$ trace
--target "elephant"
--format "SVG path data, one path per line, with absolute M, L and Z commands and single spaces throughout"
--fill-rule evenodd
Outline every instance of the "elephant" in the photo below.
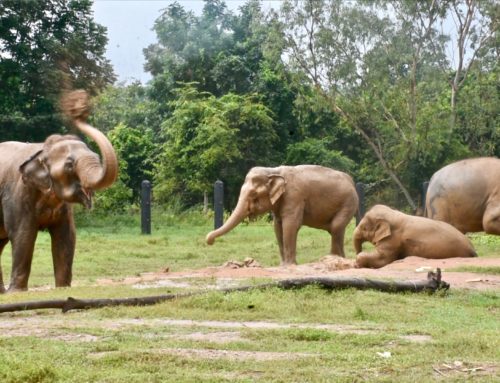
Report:
M 477 255 L 470 240 L 453 226 L 441 221 L 436 221 L 428 218 L 408 215 L 384 205 L 374 205 L 365 215 L 354 230 L 353 239 L 356 255 L 355 267 L 380 268 L 394 261 L 410 256 L 416 256 L 431 259 L 438 259 L 456 257 L 476 257 Z M 362 245 L 366 240 L 376 245 L 373 252 L 362 252 Z
M 331 235 L 331 253 L 344 257 L 344 236 L 346 227 L 358 209 L 358 198 L 353 180 L 348 174 L 325 167 L 316 165 L 298 165 L 300 166 L 254 167 L 249 171 L 242 186 L 237 205 L 231 215 L 222 227 L 209 233 L 206 237 L 206 242 L 210 245 L 214 243 L 215 238 L 223 235 L 231 230 L 248 217 L 252 218 L 271 211 L 273 215 L 275 234 L 278 242 L 282 265 L 296 264 L 296 242 L 299 229 L 303 225 L 328 231 Z
M 442 168 L 435 173 L 430 180 L 426 196 L 425 215 L 430 218 L 449 223 L 463 233 L 483 231 L 487 233 L 500 235 L 500 159 L 493 157 L 483 157 L 479 158 L 467 159 L 452 163 Z
M 96 143 L 102 155 L 102 164 L 98 154 L 90 150 L 84 142 L 74 135 L 51 135 L 42 143 L 25 143 L 12 141 L 0 143 L 0 254 L 10 240 L 12 251 L 12 270 L 8 292 L 27 290 L 35 242 L 39 230 L 48 230 L 51 237 L 51 246 L 56 287 L 71 286 L 72 268 L 76 239 L 76 233 L 71 203 L 80 203 L 90 209 L 94 190 L 109 187 L 117 179 L 118 165 L 117 157 L 112 145 L 103 133 L 87 124 L 83 116 L 73 118 L 74 125 L 85 135 Z M 0 269 L 0 292 L 5 293 L 1 267 Z

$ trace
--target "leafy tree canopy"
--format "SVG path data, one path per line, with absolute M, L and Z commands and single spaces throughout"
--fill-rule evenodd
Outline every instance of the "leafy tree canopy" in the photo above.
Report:
M 227 183 L 229 188 L 237 189 L 249 168 L 258 164 L 271 164 L 273 152 L 267 149 L 276 138 L 271 111 L 251 95 L 240 96 L 230 93 L 218 98 L 206 92 L 200 92 L 195 88 L 195 84 L 189 84 L 176 90 L 178 96 L 173 103 L 174 111 L 171 118 L 165 121 L 162 127 L 165 138 L 156 172 L 156 196 L 163 200 L 175 194 L 181 194 L 185 202 L 191 200 L 212 189 L 213 182 L 220 177 Z
M 61 122 L 57 114 L 59 97 L 62 90 L 70 88 L 82 88 L 95 92 L 114 81 L 112 67 L 104 57 L 107 40 L 106 29 L 93 21 L 90 0 L 43 0 L 1 0 L 0 5 L 0 90 L 0 132 L 3 139 L 32 140 L 42 140 L 49 134 L 60 130 Z

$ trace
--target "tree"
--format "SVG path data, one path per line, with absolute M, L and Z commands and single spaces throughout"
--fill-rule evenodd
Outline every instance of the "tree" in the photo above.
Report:
M 2 91 L 0 95 L 0 130 L 3 139 L 34 140 L 42 140 L 49 134 L 60 130 L 61 122 L 57 114 L 59 97 L 62 90 L 70 88 L 83 88 L 94 92 L 113 82 L 114 78 L 111 66 L 104 56 L 107 41 L 105 28 L 92 21 L 91 0 L 74 0 L 70 1 L 56 0 L 45 1 L 29 0 L 24 1 L 4 0 L 0 4 L 0 87 Z
M 461 98 L 465 101 L 457 103 L 457 118 L 455 130 L 460 136 L 463 141 L 467 143 L 473 154 L 477 156 L 495 156 L 500 157 L 500 115 L 499 111 L 500 99 L 500 94 L 498 86 L 498 81 L 500 73 L 500 66 L 497 66 L 491 70 L 478 65 L 470 67 L 467 79 L 463 84 L 460 92 Z
M 442 103 L 445 98 L 447 84 L 439 69 L 447 63 L 444 49 L 449 37 L 438 31 L 439 22 L 446 15 L 448 2 L 436 0 L 419 1 L 401 0 L 389 2 L 382 1 L 330 2 L 308 0 L 304 2 L 285 2 L 280 14 L 283 27 L 283 33 L 288 45 L 288 66 L 303 73 L 330 104 L 333 111 L 339 114 L 343 124 L 348 126 L 361 137 L 370 151 L 363 162 L 369 164 L 369 157 L 376 160 L 383 173 L 372 164 L 369 171 L 363 170 L 359 174 L 375 174 L 388 178 L 396 185 L 410 207 L 416 208 L 414 195 L 420 190 L 419 184 L 443 163 L 467 153 L 467 148 L 447 127 L 450 108 Z
M 285 2 L 280 15 L 290 58 L 289 64 L 298 70 L 303 71 L 314 85 L 331 104 L 332 109 L 340 115 L 344 121 L 356 131 L 370 147 L 384 170 L 403 192 L 409 204 L 414 206 L 413 200 L 384 151 L 380 132 L 372 119 L 373 109 L 377 94 L 372 92 L 373 88 L 368 86 L 363 76 L 372 74 L 363 64 L 367 53 L 371 47 L 384 44 L 391 30 L 387 20 L 382 20 L 374 13 L 359 4 L 344 3 L 339 1 L 328 3 L 310 0 L 305 2 Z
M 195 203 L 203 193 L 210 191 L 215 180 L 223 179 L 230 190 L 236 190 L 250 167 L 260 164 L 265 165 L 272 162 L 272 152 L 268 148 L 276 138 L 273 128 L 274 121 L 269 110 L 252 96 L 242 96 L 230 94 L 218 98 L 206 92 L 199 92 L 193 85 L 189 84 L 187 86 L 177 89 L 178 97 L 171 105 L 173 109 L 172 117 L 165 121 L 162 127 L 165 139 L 156 171 L 155 193 L 161 202 L 175 195 L 180 195 L 184 202 Z
M 141 130 L 145 130 L 150 129 L 158 134 L 162 120 L 159 115 L 157 103 L 149 98 L 148 89 L 139 82 L 135 82 L 128 85 L 119 84 L 112 86 L 108 86 L 99 93 L 92 101 L 93 107 L 92 109 L 91 120 L 93 124 L 103 131 L 108 132 L 118 125 L 123 124 Z
M 126 169 L 127 177 L 124 181 L 125 185 L 133 191 L 132 197 L 134 201 L 138 201 L 140 192 L 142 180 L 152 180 L 152 172 L 158 149 L 154 142 L 153 133 L 150 129 L 141 129 L 129 127 L 120 123 L 109 132 L 109 137 L 118 155 L 127 165 Z M 125 172 L 124 168 L 121 172 Z
M 216 61 L 225 59 L 222 52 L 228 51 L 233 44 L 233 37 L 228 29 L 229 17 L 224 3 L 218 0 L 206 0 L 201 17 L 195 17 L 192 12 L 186 12 L 182 6 L 176 2 L 170 4 L 155 22 L 154 29 L 157 36 L 158 42 L 147 47 L 144 51 L 146 60 L 145 69 L 152 73 L 153 97 L 159 101 L 172 98 L 174 90 L 179 82 L 197 82 L 198 89 L 217 95 L 221 94 L 212 72 L 216 66 Z M 228 65 L 234 65 L 230 61 Z
M 464 85 L 468 75 L 473 65 L 477 63 L 477 59 L 492 54 L 496 61 L 496 65 L 498 65 L 498 40 L 500 17 L 499 19 L 500 6 L 498 3 L 488 0 L 452 0 L 449 12 L 452 19 L 455 25 L 456 38 L 454 46 L 452 66 L 455 72 L 449 82 L 451 89 L 451 130 L 455 129 L 456 125 L 457 103 L 458 94 L 460 90 Z

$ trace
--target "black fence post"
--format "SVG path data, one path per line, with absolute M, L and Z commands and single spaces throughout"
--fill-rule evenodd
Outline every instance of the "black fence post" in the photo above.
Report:
M 356 190 L 356 191 L 358 195 L 359 202 L 358 207 L 358 211 L 356 215 L 356 225 L 358 225 L 365 213 L 365 199 L 364 184 L 360 182 L 359 182 L 355 184 Z
M 151 234 L 151 183 L 147 180 L 143 180 L 141 184 L 141 230 L 142 234 Z
M 214 183 L 214 229 L 220 228 L 223 224 L 224 216 L 223 218 L 224 209 L 223 204 L 224 194 L 223 189 L 224 185 L 222 181 L 218 180 Z
M 429 181 L 426 181 L 422 183 L 421 203 L 422 213 L 425 217 L 425 213 L 426 197 L 429 184 Z

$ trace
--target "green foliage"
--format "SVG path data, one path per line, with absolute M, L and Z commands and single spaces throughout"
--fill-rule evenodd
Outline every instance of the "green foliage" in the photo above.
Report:
M 119 179 L 109 188 L 99 192 L 95 195 L 94 200 L 95 208 L 98 210 L 108 212 L 118 212 L 126 210 L 129 206 L 133 195 L 132 190 L 126 186 L 125 181 L 127 179 L 126 175 L 120 175 Z M 122 169 L 126 168 L 123 162 L 119 162 Z
M 499 111 L 500 99 L 500 93 L 498 87 L 498 82 L 500 71 L 500 66 L 498 65 L 491 71 L 487 71 L 474 67 L 462 89 L 459 96 L 457 123 L 457 132 L 462 140 L 467 143 L 472 153 L 478 156 L 495 156 L 500 157 L 500 115 Z
M 349 172 L 353 170 L 355 166 L 354 162 L 350 159 L 342 154 L 342 152 L 330 149 L 330 143 L 325 139 L 321 140 L 312 138 L 308 138 L 300 142 L 288 146 L 286 161 L 286 163 L 290 165 L 309 164 L 315 164 L 330 167 L 342 171 Z
M 450 100 L 450 72 L 442 68 L 448 68 L 446 45 L 450 40 L 450 35 L 444 34 L 439 26 L 450 11 L 463 9 L 465 5 L 461 2 L 367 1 L 362 0 L 350 2 L 312 2 L 284 1 L 279 17 L 289 59 L 287 63 L 289 68 L 302 73 L 329 102 L 330 108 L 341 116 L 342 123 L 360 136 L 367 150 L 357 151 L 359 180 L 373 185 L 387 196 L 389 181 L 395 191 L 390 199 L 381 202 L 399 206 L 409 205 L 414 208 L 419 195 L 421 182 L 430 178 L 434 171 L 451 161 L 469 156 L 483 143 L 494 142 L 496 123 L 492 111 L 498 113 L 494 81 L 479 85 L 466 99 L 478 100 L 472 103 L 461 102 L 459 117 L 468 114 L 467 123 L 462 122 L 458 133 L 453 126 L 454 107 Z M 485 2 L 485 7 L 478 5 L 471 33 L 471 48 L 475 50 L 474 39 L 482 34 L 488 36 L 487 29 L 494 35 L 495 23 L 486 24 L 491 19 Z M 485 59 L 474 56 L 478 62 L 484 60 L 482 79 L 488 78 L 487 72 L 493 74 L 498 65 L 491 65 L 491 44 L 484 49 Z M 485 144 L 481 152 L 495 153 L 496 145 Z M 486 104 L 486 110 L 480 113 L 474 105 L 479 105 L 479 100 Z M 406 201 L 399 201 L 398 192 Z
M 102 131 L 107 132 L 121 124 L 143 131 L 151 130 L 156 133 L 159 132 L 161 121 L 158 110 L 158 105 L 149 97 L 148 88 L 136 82 L 126 86 L 120 84 L 113 86 L 108 86 L 93 99 L 93 105 L 91 118 L 91 122 Z
M 69 88 L 84 88 L 94 92 L 113 82 L 114 78 L 111 66 L 104 56 L 107 39 L 105 33 L 105 28 L 92 20 L 91 0 L 60 1 L 56 0 L 44 1 L 28 0 L 24 1 L 6 0 L 0 3 L 0 86 L 3 90 L 0 95 L 0 132 L 4 140 L 12 139 L 24 141 L 43 141 L 47 135 L 61 130 L 61 121 L 58 115 L 58 101 L 61 90 Z
M 120 123 L 109 132 L 109 138 L 122 162 L 126 162 L 126 167 L 120 167 L 125 176 L 119 179 L 133 192 L 133 200 L 137 202 L 140 192 L 141 184 L 143 180 L 151 180 L 153 175 L 152 171 L 157 151 L 157 146 L 155 145 L 152 131 L 148 129 L 144 130 L 136 128 L 132 128 Z
M 420 197 L 422 182 L 447 163 L 471 156 L 500 155 L 499 140 L 498 44 L 497 5 L 492 0 L 466 2 L 462 0 L 442 1 L 287 1 L 265 12 L 259 0 L 250 0 L 236 12 L 229 11 L 222 0 L 206 0 L 200 16 L 185 10 L 181 2 L 169 3 L 153 26 L 158 40 L 144 50 L 147 69 L 154 78 L 147 84 L 105 86 L 114 80 L 109 63 L 104 59 L 105 29 L 92 20 L 90 0 L 6 1 L 0 3 L 0 112 L 0 132 L 5 139 L 40 140 L 63 127 L 55 106 L 61 90 L 69 86 L 84 87 L 96 94 L 91 123 L 109 134 L 121 160 L 120 179 L 114 188 L 96 195 L 98 209 L 126 208 L 137 201 L 139 185 L 146 178 L 154 180 L 156 202 L 183 207 L 198 206 L 204 196 L 209 197 L 215 180 L 225 181 L 226 206 L 231 209 L 245 174 L 253 166 L 316 163 L 346 171 L 365 184 L 369 201 L 383 203 L 413 211 Z M 467 54 L 461 69 L 452 61 L 447 46 L 460 42 L 442 25 L 451 14 L 465 18 L 467 5 L 475 7 L 466 41 Z
M 267 148 L 275 138 L 271 112 L 252 96 L 241 96 L 230 94 L 217 98 L 210 94 L 198 92 L 191 84 L 177 90 L 178 98 L 173 104 L 173 116 L 165 121 L 162 127 L 165 139 L 155 180 L 157 198 L 164 201 L 172 195 L 180 193 L 188 200 L 191 192 L 195 195 L 210 190 L 216 178 L 231 178 L 236 170 L 245 169 L 258 163 L 268 163 L 272 160 Z M 241 182 L 241 175 L 236 174 L 237 179 Z

